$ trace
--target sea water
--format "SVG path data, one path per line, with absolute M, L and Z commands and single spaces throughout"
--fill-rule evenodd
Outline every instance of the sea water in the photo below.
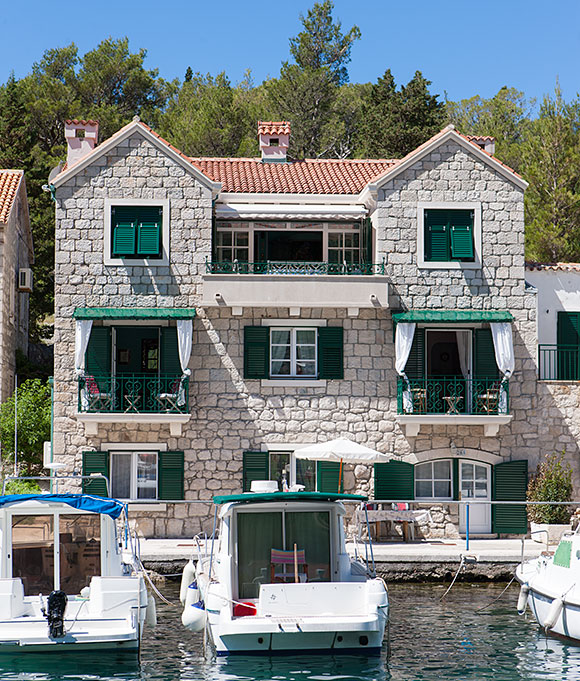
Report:
M 293 657 L 248 657 L 216 658 L 203 648 L 203 635 L 189 633 L 181 626 L 177 587 L 170 585 L 161 590 L 177 605 L 171 607 L 158 603 L 158 627 L 145 633 L 140 659 L 107 653 L 0 656 L 0 680 L 39 681 L 110 681 L 174 681 L 179 680 L 214 681 L 419 681 L 475 680 L 514 681 L 545 681 L 580 680 L 580 649 L 544 635 L 531 616 L 519 617 L 516 611 L 518 589 L 515 583 L 497 600 L 505 586 L 497 584 L 455 585 L 442 601 L 447 585 L 398 585 L 389 585 L 391 604 L 390 651 L 386 641 L 381 657 L 370 658 L 349 656 L 302 656 L 298 650 Z

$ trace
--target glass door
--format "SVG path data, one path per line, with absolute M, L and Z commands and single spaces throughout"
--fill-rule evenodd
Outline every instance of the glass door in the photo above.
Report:
M 491 499 L 491 468 L 488 464 L 460 461 L 460 489 L 462 501 L 476 500 L 481 501 Z M 469 513 L 469 533 L 481 533 L 486 534 L 491 532 L 491 504 L 470 504 Z M 460 507 L 460 531 L 465 533 L 467 521 L 466 507 L 463 503 Z

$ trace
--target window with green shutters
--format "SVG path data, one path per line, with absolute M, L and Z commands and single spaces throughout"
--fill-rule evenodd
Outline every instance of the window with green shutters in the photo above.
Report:
M 525 501 L 528 483 L 528 460 L 518 460 L 498 464 L 493 467 L 493 476 L 492 499 L 496 501 Z M 527 514 L 525 505 L 494 505 L 492 507 L 492 528 L 494 533 L 509 534 L 527 534 Z
M 559 311 L 557 319 L 557 380 L 580 380 L 580 312 L 572 311 Z
M 402 461 L 391 461 L 387 463 L 378 463 L 374 464 L 374 498 L 378 500 L 405 501 L 414 499 L 414 469 L 413 465 Z
M 112 206 L 111 211 L 111 257 L 158 259 L 162 257 L 162 228 L 163 208 L 159 206 Z
M 89 476 L 92 474 L 100 474 L 104 476 L 109 480 L 109 452 L 86 451 L 82 453 L 82 476 Z M 101 478 L 97 478 L 93 480 L 82 479 L 82 489 L 83 493 L 98 496 L 108 496 L 107 483 Z
M 457 209 L 451 210 L 429 209 L 424 212 L 424 258 L 426 262 L 473 262 L 475 258 L 474 233 L 474 211 Z
M 344 333 L 342 327 L 323 327 L 315 328 L 303 327 L 248 326 L 244 327 L 244 379 L 290 379 L 298 381 L 305 379 L 342 379 L 344 375 Z

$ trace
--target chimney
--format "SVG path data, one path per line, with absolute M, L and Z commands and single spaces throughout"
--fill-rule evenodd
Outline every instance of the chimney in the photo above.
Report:
M 91 152 L 96 147 L 98 136 L 98 121 L 73 119 L 75 120 L 65 120 L 65 136 L 67 143 L 67 167 L 69 167 L 83 158 Z
M 484 136 L 468 135 L 468 138 L 474 143 L 482 149 L 487 152 L 491 155 L 493 155 L 495 151 L 495 138 L 491 136 Z
M 258 133 L 262 162 L 286 162 L 289 145 L 290 131 L 290 122 L 264 122 L 258 121 Z

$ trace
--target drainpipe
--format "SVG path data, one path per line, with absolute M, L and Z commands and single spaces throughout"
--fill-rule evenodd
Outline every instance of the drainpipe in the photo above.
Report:
M 49 376 L 48 381 L 51 392 L 51 406 L 50 429 L 50 463 L 53 463 L 54 450 L 54 446 L 53 442 L 54 438 L 54 376 Z M 50 468 L 50 492 L 53 493 L 53 480 L 54 472 L 52 468 Z

